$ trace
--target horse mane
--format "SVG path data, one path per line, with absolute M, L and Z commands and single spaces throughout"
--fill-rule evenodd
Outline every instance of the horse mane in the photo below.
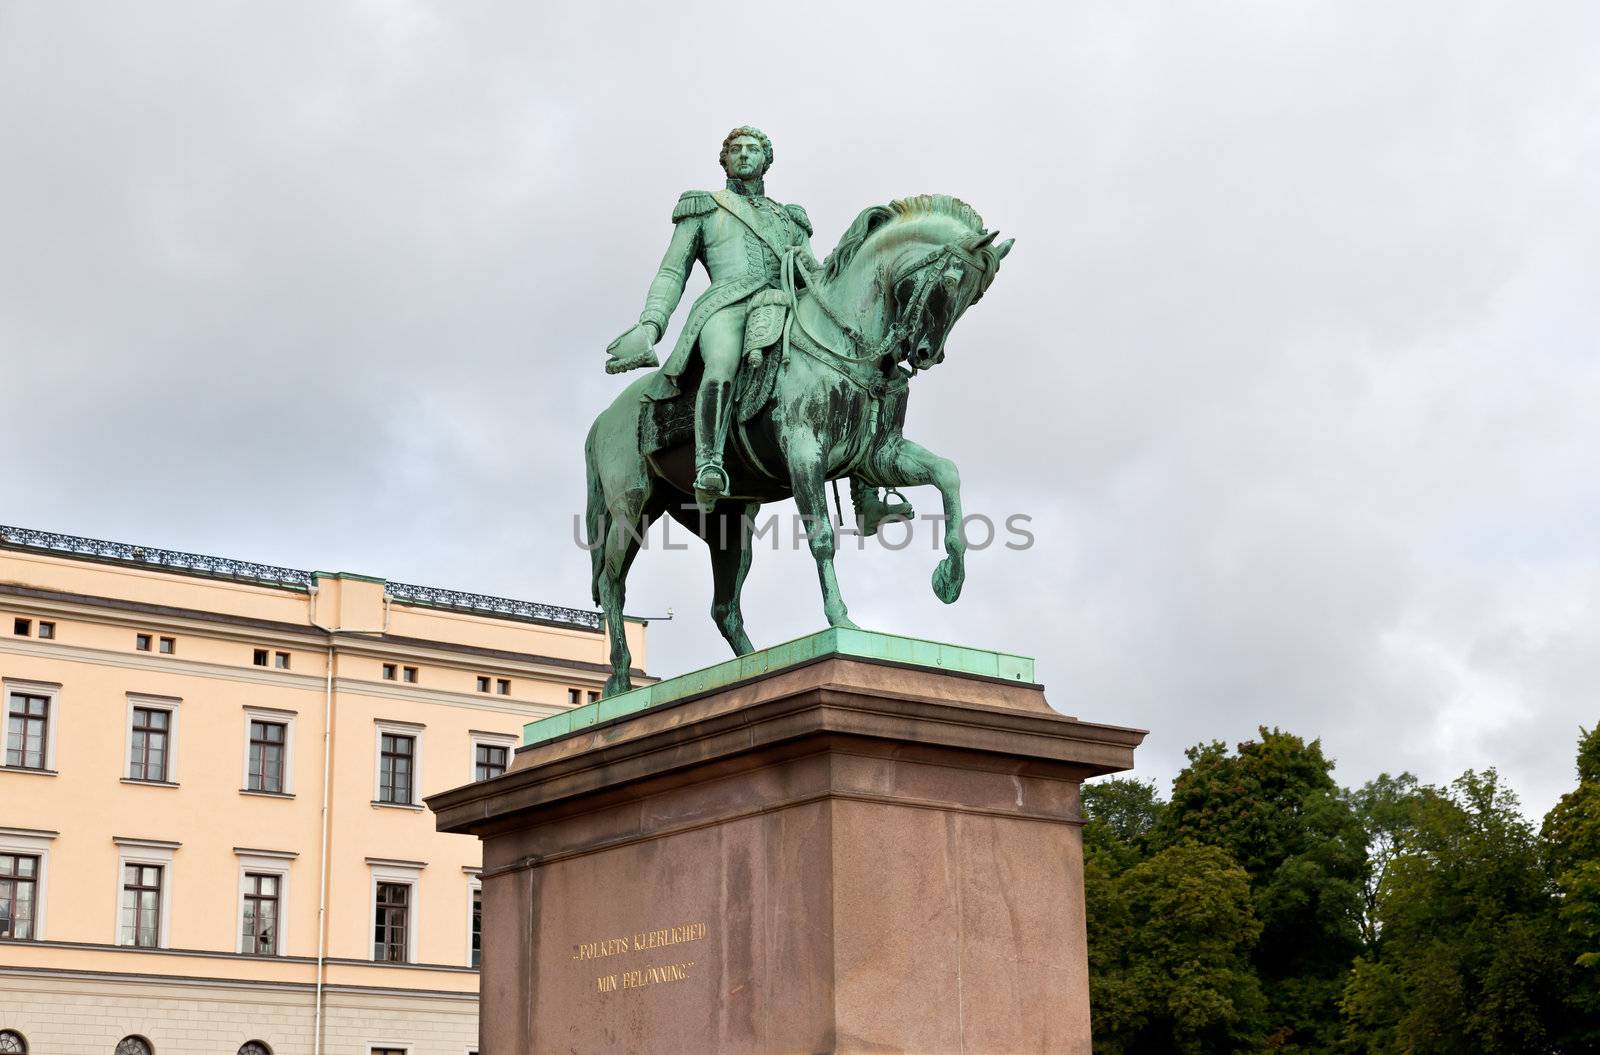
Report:
M 829 280 L 834 280 L 847 267 L 869 235 L 882 224 L 892 219 L 929 215 L 948 216 L 967 226 L 975 233 L 984 230 L 982 218 L 970 205 L 950 195 L 924 194 L 892 201 L 887 205 L 870 206 L 862 211 L 846 230 L 833 250 L 824 261 L 824 275 Z

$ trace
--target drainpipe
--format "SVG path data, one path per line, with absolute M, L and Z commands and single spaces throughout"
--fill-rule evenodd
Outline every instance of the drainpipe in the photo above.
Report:
M 333 673 L 336 635 L 348 632 L 369 633 L 373 631 L 353 631 L 338 627 L 328 627 L 316 622 L 316 602 L 318 587 L 314 579 L 309 585 L 308 621 L 311 626 L 326 633 L 328 637 L 325 671 L 325 701 L 322 755 L 323 759 L 319 876 L 317 922 L 318 930 L 316 966 L 314 1028 L 314 1055 L 321 1055 L 322 1048 L 326 951 L 326 919 L 328 884 L 328 864 L 330 829 L 331 763 L 331 738 L 334 690 Z M 386 590 L 383 596 L 383 621 L 378 633 L 386 634 L 390 619 L 391 597 Z

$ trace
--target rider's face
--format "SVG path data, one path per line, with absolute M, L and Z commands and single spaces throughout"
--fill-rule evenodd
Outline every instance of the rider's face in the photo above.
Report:
M 724 156 L 724 165 L 726 173 L 730 178 L 743 179 L 753 179 L 758 175 L 765 160 L 765 153 L 759 141 L 751 136 L 741 135 L 727 146 Z

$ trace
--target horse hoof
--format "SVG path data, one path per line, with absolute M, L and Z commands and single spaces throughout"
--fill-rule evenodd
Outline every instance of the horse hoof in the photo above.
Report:
M 952 571 L 950 559 L 946 558 L 935 569 L 932 576 L 932 587 L 935 594 L 943 603 L 952 604 L 959 598 L 964 582 L 964 573 Z

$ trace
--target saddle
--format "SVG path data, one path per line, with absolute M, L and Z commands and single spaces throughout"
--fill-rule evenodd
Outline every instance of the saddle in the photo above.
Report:
M 775 347 L 780 340 L 788 311 L 788 297 L 781 289 L 760 290 L 750 297 L 743 344 L 744 356 L 734 381 L 734 411 L 736 423 L 743 424 L 755 417 L 771 402 L 783 362 Z M 695 366 L 680 382 L 680 395 L 666 400 L 645 400 L 640 420 L 640 448 L 648 456 L 668 448 L 694 444 L 695 400 L 699 379 L 699 369 Z

